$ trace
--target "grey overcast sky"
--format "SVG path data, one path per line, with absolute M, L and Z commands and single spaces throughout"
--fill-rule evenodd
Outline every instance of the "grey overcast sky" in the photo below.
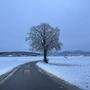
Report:
M 63 43 L 63 50 L 81 50 L 90 51 L 90 0 L 0 0 L 0 51 L 9 51 L 28 50 L 28 46 L 26 42 L 25 41 L 26 33 L 30 31 L 30 27 L 34 25 L 36 25 L 43 22 L 46 22 L 53 26 L 59 27 L 61 30 L 61 37 L 60 37 Z

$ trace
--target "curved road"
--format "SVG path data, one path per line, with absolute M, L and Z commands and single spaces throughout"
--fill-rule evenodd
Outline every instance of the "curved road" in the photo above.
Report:
M 35 65 L 36 62 L 32 62 L 21 66 L 14 74 L 15 75 L 13 75 L 9 78 L 1 85 L 0 86 L 0 90 L 80 90 L 77 88 L 70 88 L 72 89 L 68 88 L 71 86 L 66 86 L 62 85 L 62 81 L 61 84 L 61 85 L 57 83 L 51 78 L 47 75 L 43 73 L 40 73 Z

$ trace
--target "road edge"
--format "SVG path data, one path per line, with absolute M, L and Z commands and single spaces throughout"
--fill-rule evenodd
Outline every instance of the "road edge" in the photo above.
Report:
M 63 86 L 67 87 L 68 90 L 84 90 L 62 79 L 59 78 L 56 75 L 54 75 L 41 68 L 41 67 L 38 66 L 37 63 L 35 65 L 37 69 L 40 73 L 48 75 L 51 79 L 54 80 L 56 83 L 58 83 L 59 85 L 62 84 Z M 62 83 L 61 83 L 62 82 Z
M 16 73 L 16 71 L 21 67 L 19 66 L 15 67 L 17 68 L 12 69 L 10 73 L 4 78 L 0 81 L 0 85 L 1 85 L 9 79 L 12 75 Z

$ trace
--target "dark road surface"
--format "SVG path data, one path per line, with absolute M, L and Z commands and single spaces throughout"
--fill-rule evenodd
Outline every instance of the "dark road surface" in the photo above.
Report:
M 36 67 L 35 64 L 35 62 L 32 62 L 21 66 L 14 75 L 13 75 L 1 85 L 0 86 L 0 90 L 79 90 L 77 89 L 68 89 L 68 88 L 61 85 L 55 82 L 54 81 L 54 80 L 50 78 L 50 77 L 44 74 L 39 72 Z

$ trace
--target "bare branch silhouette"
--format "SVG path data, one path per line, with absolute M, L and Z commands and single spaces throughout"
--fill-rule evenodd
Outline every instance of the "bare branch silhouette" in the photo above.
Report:
M 48 63 L 48 59 L 47 58 L 48 52 L 49 52 L 53 49 L 59 50 L 60 48 L 61 50 L 62 43 L 60 42 L 59 41 L 60 30 L 58 28 L 54 28 L 50 26 L 50 25 L 46 23 L 43 23 L 37 26 L 33 26 L 31 29 L 30 33 L 28 33 L 28 37 L 27 40 L 31 42 L 31 46 L 38 51 L 42 51 L 44 54 L 44 62 Z

